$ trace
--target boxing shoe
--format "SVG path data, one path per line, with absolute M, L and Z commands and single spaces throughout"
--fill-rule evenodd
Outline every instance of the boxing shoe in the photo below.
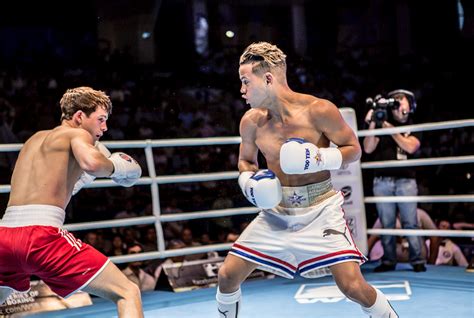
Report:
M 377 266 L 374 270 L 374 272 L 381 272 L 394 271 L 397 265 L 393 264 L 394 265 L 382 263 L 381 265 Z
M 414 264 L 413 267 L 414 272 L 425 272 L 426 270 L 426 268 L 424 264 L 422 263 L 418 263 L 420 264 Z

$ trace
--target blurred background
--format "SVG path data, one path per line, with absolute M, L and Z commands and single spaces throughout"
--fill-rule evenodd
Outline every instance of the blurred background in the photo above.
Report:
M 125 140 L 227 136 L 237 136 L 240 118 L 247 109 L 239 94 L 238 58 L 246 46 L 255 41 L 270 41 L 287 53 L 289 86 L 294 90 L 329 99 L 339 107 L 350 107 L 356 110 L 360 129 L 365 129 L 363 120 L 367 111 L 366 99 L 401 87 L 415 92 L 418 105 L 415 117 L 417 123 L 473 118 L 472 85 L 474 30 L 474 2 L 463 0 L 418 1 L 398 0 L 325 1 L 309 0 L 127 0 L 35 1 L 18 0 L 0 5 L 0 143 L 23 142 L 37 130 L 53 128 L 60 120 L 59 100 L 67 88 L 85 85 L 106 91 L 111 97 L 114 108 L 104 140 Z M 67 211 L 67 222 L 90 221 L 152 214 L 149 187 L 137 186 L 132 188 L 85 189 L 72 199 Z M 162 213 L 171 213 L 244 206 L 248 204 L 234 180 L 159 186 Z M 238 146 L 157 148 L 154 152 L 158 175 L 166 175 L 237 170 Z M 238 216 L 230 218 L 166 223 L 166 240 L 181 239 L 191 245 L 230 240 L 228 235 L 240 233 L 251 217 Z M 473 193 L 473 164 L 417 167 L 420 195 Z M 417 158 L 473 155 L 474 136 L 472 128 L 424 132 Z M 156 249 L 155 228 L 142 226 L 94 231 L 76 234 L 109 255 L 120 252 L 111 245 L 115 235 L 130 244 L 138 240 L 150 250 Z M 473 204 L 459 203 L 419 204 L 435 219 L 448 218 L 453 222 L 474 222 Z M 0 182 L 8 185 L 16 153 L 0 153 Z M 372 171 L 364 172 L 364 193 L 371 196 Z M 368 227 L 376 220 L 374 204 L 366 206 Z M 143 151 L 126 150 L 139 159 L 147 175 Z M 0 210 L 6 206 L 8 194 L 0 194 Z M 370 156 L 364 155 L 362 161 L 371 160 Z

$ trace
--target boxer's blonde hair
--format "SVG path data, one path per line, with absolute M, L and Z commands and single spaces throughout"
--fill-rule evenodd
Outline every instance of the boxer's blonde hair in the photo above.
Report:
M 244 51 L 240 58 L 239 65 L 248 64 L 254 64 L 252 68 L 252 72 L 256 74 L 262 74 L 266 72 L 279 71 L 284 77 L 286 73 L 286 56 L 281 49 L 280 50 L 277 46 L 267 42 L 255 42 L 248 46 Z
M 60 101 L 60 105 L 62 113 L 61 120 L 70 120 L 77 111 L 81 110 L 88 116 L 100 107 L 105 110 L 106 110 L 109 115 L 112 113 L 112 104 L 110 98 L 103 91 L 95 90 L 89 87 L 76 87 L 78 88 L 69 89 L 65 92 Z

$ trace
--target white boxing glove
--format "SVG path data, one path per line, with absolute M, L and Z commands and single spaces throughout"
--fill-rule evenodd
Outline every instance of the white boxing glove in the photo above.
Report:
M 267 209 L 273 208 L 279 204 L 282 199 L 282 191 L 280 181 L 273 171 L 266 169 L 260 170 L 255 173 L 251 171 L 245 171 L 240 174 L 238 181 L 244 195 L 252 204 L 260 208 Z
M 300 174 L 313 173 L 325 170 L 335 170 L 340 168 L 343 160 L 342 155 L 339 149 L 333 147 L 327 148 L 319 148 L 315 145 L 301 138 L 289 138 L 282 146 L 280 150 L 280 165 L 283 172 L 287 174 Z
M 114 166 L 114 171 L 110 177 L 114 182 L 125 187 L 129 187 L 134 185 L 138 180 L 141 176 L 142 170 L 139 164 L 133 158 L 126 154 L 122 152 L 117 152 L 112 154 L 109 158 L 112 162 Z
M 85 172 L 83 172 L 80 177 L 79 179 L 75 184 L 73 189 L 72 194 L 73 195 L 77 194 L 84 186 L 89 184 L 93 182 L 94 181 L 96 177 L 92 175 Z
M 93 182 L 96 178 L 96 177 L 92 175 L 85 172 L 83 172 L 80 177 L 78 181 L 75 183 L 72 194 L 73 195 L 77 194 L 84 186 L 89 184 Z M 111 152 L 101 143 L 99 141 L 95 141 L 95 146 L 104 156 L 108 158 L 111 156 Z

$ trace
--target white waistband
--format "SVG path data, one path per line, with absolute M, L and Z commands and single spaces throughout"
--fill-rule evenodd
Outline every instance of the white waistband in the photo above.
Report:
M 62 227 L 65 219 L 65 211 L 57 206 L 45 205 L 34 205 L 8 206 L 3 217 L 0 221 L 0 226 L 7 227 L 17 227 L 37 225 L 45 226 Z
M 282 200 L 280 206 L 288 208 L 303 208 L 312 206 L 335 194 L 330 178 L 324 181 L 303 186 L 291 186 L 293 187 L 282 186 Z

